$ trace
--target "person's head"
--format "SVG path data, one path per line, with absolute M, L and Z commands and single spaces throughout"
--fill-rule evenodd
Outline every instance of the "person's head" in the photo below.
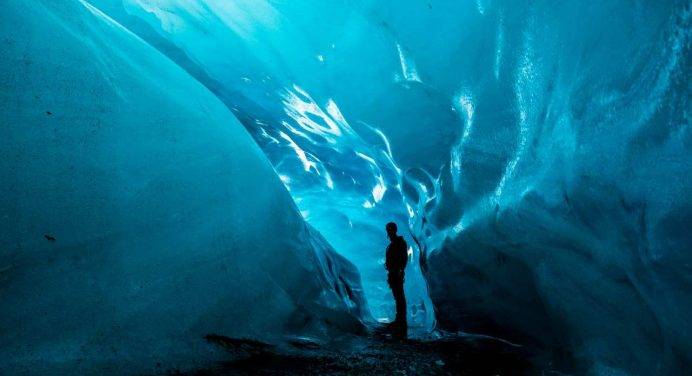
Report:
M 394 239 L 397 235 L 397 227 L 396 223 L 392 222 L 390 222 L 386 224 L 386 230 L 387 234 L 390 239 Z

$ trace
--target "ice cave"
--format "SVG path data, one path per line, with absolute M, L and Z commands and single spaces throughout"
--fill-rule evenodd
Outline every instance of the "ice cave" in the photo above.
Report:
M 194 372 L 228 360 L 229 350 L 208 338 L 244 339 L 243 345 L 364 350 L 374 328 L 393 319 L 394 305 L 385 270 L 386 222 L 395 221 L 408 245 L 405 284 L 410 343 L 424 345 L 443 338 L 487 338 L 531 350 L 531 367 L 503 374 L 582 375 L 682 375 L 692 369 L 692 153 L 690 61 L 692 3 L 688 0 L 630 1 L 453 0 L 5 0 L 0 21 L 0 375 L 163 374 Z M 405 374 L 473 374 L 441 358 Z

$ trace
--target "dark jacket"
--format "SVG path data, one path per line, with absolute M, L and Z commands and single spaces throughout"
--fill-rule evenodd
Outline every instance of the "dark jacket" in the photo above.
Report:
M 408 247 L 406 242 L 402 236 L 398 236 L 393 240 L 391 241 L 386 250 L 386 254 L 385 267 L 389 272 L 398 271 L 402 271 L 405 269 L 408 259 L 408 255 L 407 251 Z

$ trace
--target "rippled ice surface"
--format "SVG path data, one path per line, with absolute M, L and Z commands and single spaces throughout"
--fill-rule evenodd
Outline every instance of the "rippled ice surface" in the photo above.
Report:
M 360 13 L 364 9 L 336 3 L 328 12 L 352 12 L 353 36 L 345 34 L 320 16 L 320 26 L 329 28 L 330 37 L 307 33 L 303 27 L 313 28 L 315 20 L 300 7 L 269 2 L 209 2 L 197 3 L 170 1 L 156 2 L 124 1 L 122 6 L 107 2 L 103 4 L 109 13 L 178 61 L 226 102 L 255 138 L 274 166 L 279 176 L 291 193 L 304 218 L 319 230 L 337 250 L 358 266 L 373 317 L 381 321 L 393 318 L 393 304 L 383 265 L 384 251 L 388 241 L 383 227 L 386 223 L 393 220 L 399 223 L 410 245 L 411 262 L 407 275 L 407 292 L 411 322 L 429 329 L 433 322 L 433 312 L 418 260 L 423 256 L 407 226 L 414 212 L 402 190 L 405 168 L 393 158 L 388 135 L 375 125 L 380 117 L 391 116 L 397 105 L 396 97 L 386 109 L 368 103 L 372 87 L 351 87 L 357 82 L 343 74 L 353 60 L 347 60 L 349 51 L 358 52 L 359 45 L 370 33 L 382 38 L 379 46 L 368 47 L 392 58 L 390 66 L 370 65 L 368 75 L 380 76 L 381 91 L 391 86 L 403 96 L 409 81 L 420 84 L 413 61 L 404 47 L 392 42 L 390 37 Z M 364 116 L 346 116 L 342 110 L 343 103 L 368 109 Z M 420 105 L 409 115 L 424 116 L 425 107 Z M 447 120 L 454 120 L 451 108 L 446 108 Z M 359 95 L 364 95 L 363 101 L 352 102 Z
M 381 226 L 392 218 L 405 226 L 413 257 L 407 285 L 412 321 L 432 325 L 433 311 L 422 274 L 426 275 L 440 326 L 502 335 L 567 352 L 574 363 L 595 373 L 665 374 L 678 372 L 690 359 L 692 336 L 687 317 L 692 316 L 691 208 L 689 102 L 690 3 L 685 1 L 538 2 L 484 1 L 325 2 L 136 0 L 92 2 L 178 63 L 232 109 L 264 151 L 305 217 L 335 248 L 358 266 L 373 315 L 378 319 L 393 315 L 381 262 L 386 241 Z
M 0 59 L 0 303 L 0 375 L 154 374 L 203 368 L 229 356 L 207 340 L 209 333 L 278 343 L 298 335 L 326 342 L 343 335 L 363 333 L 367 309 L 357 269 L 306 223 L 262 150 L 228 108 L 186 71 L 86 1 L 7 1 L 0 16 L 0 37 L 4 47 Z

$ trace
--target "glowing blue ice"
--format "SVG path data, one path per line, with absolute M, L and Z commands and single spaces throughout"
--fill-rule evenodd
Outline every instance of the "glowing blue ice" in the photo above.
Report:
M 579 374 L 676 374 L 692 361 L 692 241 L 688 230 L 692 222 L 692 161 L 690 127 L 690 5 L 688 0 L 588 2 L 573 0 L 556 3 L 476 0 L 458 1 L 331 1 L 323 2 L 248 0 L 91 0 L 83 4 L 103 12 L 170 59 L 211 93 L 195 91 L 176 98 L 190 108 L 207 114 L 209 102 L 219 100 L 237 117 L 272 165 L 276 176 L 265 178 L 274 183 L 283 182 L 303 217 L 341 254 L 357 266 L 373 317 L 383 320 L 394 313 L 382 263 L 387 242 L 382 225 L 395 219 L 412 247 L 406 285 L 411 323 L 418 329 L 441 328 L 492 334 L 558 351 L 556 358 L 576 367 Z M 101 61 L 104 73 L 114 69 Z

